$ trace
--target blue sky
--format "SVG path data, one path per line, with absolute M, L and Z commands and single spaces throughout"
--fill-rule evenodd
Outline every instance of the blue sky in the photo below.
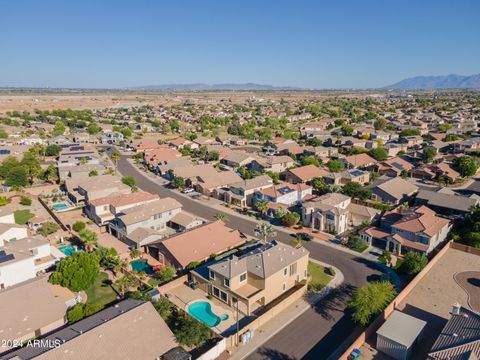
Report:
M 480 1 L 466 1 L 423 0 L 419 1 L 375 0 L 304 1 L 300 0 L 222 0 L 118 1 L 102 0 L 90 1 L 17 0 L 0 2 L 0 86 L 121 87 L 176 83 L 241 83 L 248 82 L 318 88 L 380 87 L 414 75 L 437 75 L 453 73 L 469 75 L 480 72 Z

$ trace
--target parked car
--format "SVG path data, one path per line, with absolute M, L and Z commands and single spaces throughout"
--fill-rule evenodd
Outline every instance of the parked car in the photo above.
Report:
M 182 193 L 186 194 L 194 192 L 194 189 L 192 188 L 186 188 L 182 190 Z
M 307 233 L 303 232 L 298 232 L 293 235 L 295 237 L 299 237 L 303 240 L 305 241 L 309 241 L 313 240 L 313 236 Z

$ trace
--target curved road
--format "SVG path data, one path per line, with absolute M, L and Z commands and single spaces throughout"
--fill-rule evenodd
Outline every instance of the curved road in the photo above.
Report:
M 375 263 L 365 259 L 331 247 L 314 242 L 309 242 L 304 245 L 310 252 L 312 258 L 335 266 L 343 273 L 345 281 L 341 287 L 335 290 L 327 297 L 305 312 L 280 331 L 247 358 L 250 359 L 276 359 L 280 360 L 301 359 L 326 359 L 333 351 L 337 350 L 342 343 L 356 328 L 351 321 L 346 309 L 346 302 L 355 288 L 364 285 L 366 282 L 381 277 L 381 272 Z M 157 194 L 161 197 L 172 197 L 179 201 L 185 210 L 207 219 L 213 220 L 217 210 L 198 201 L 188 198 L 168 189 L 148 178 L 137 169 L 134 165 L 127 161 L 128 157 L 122 156 L 118 164 L 118 171 L 123 175 L 133 176 L 136 180 L 137 186 L 142 190 Z M 254 236 L 254 228 L 257 221 L 232 214 L 228 214 L 226 221 L 229 227 L 237 229 L 246 234 Z M 276 239 L 285 243 L 291 243 L 292 237 L 288 232 L 277 231 Z

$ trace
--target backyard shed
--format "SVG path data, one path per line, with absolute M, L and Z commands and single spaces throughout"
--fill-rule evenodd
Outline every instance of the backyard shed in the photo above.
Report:
M 376 346 L 377 350 L 382 352 L 396 360 L 405 360 L 409 358 L 412 350 L 421 335 L 426 323 L 427 322 L 395 310 L 392 314 L 379 329 L 377 332 L 377 341 Z

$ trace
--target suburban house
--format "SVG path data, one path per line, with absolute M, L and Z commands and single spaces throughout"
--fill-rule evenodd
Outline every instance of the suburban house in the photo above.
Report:
M 187 185 L 191 186 L 197 183 L 199 174 L 205 176 L 211 175 L 215 175 L 219 173 L 218 172 L 213 165 L 209 164 L 202 164 L 198 165 L 188 165 L 184 166 L 176 167 L 172 169 L 166 174 L 166 178 L 170 180 L 176 177 L 180 177 L 184 179 L 187 183 Z
M 362 185 L 367 184 L 370 180 L 370 172 L 364 171 L 357 169 L 351 169 L 338 173 L 329 173 L 326 175 L 324 177 L 326 183 L 332 185 L 338 185 L 342 186 L 350 182 L 356 182 Z
M 478 359 L 480 355 L 480 335 L 478 330 L 480 327 L 480 314 L 456 303 L 452 308 L 451 317 L 446 324 L 430 350 L 428 355 L 427 360 L 431 360 Z
M 412 183 L 400 177 L 389 178 L 380 178 L 372 185 L 367 188 L 372 191 L 373 199 L 385 203 L 394 205 L 398 205 L 403 202 L 408 202 L 417 192 L 419 188 Z
M 250 164 L 256 157 L 255 157 L 250 154 L 246 152 L 234 151 L 232 151 L 226 156 L 220 160 L 220 167 L 221 167 L 228 170 L 235 169 L 241 166 L 246 166 Z
M 208 259 L 214 255 L 219 254 L 239 246 L 245 243 L 245 238 L 241 236 L 240 232 L 227 227 L 222 221 L 218 220 L 217 221 L 205 224 L 179 234 L 174 235 L 160 240 L 153 243 L 148 244 L 147 249 L 150 254 L 164 265 L 172 265 L 178 270 L 184 270 L 189 264 L 202 262 Z
M 27 228 L 24 226 L 15 224 L 14 213 L 12 207 L 7 205 L 0 208 L 0 249 L 6 241 L 13 241 L 25 238 L 28 236 Z
M 339 193 L 328 193 L 317 198 L 307 201 L 302 204 L 302 221 L 304 225 L 309 227 L 314 230 L 329 232 L 333 232 L 339 234 L 346 232 L 350 226 L 358 226 L 365 222 L 370 222 L 381 213 L 376 209 L 352 203 L 350 197 Z
M 192 141 L 184 139 L 185 138 L 180 137 L 179 138 L 172 140 L 169 141 L 169 146 L 174 148 L 178 150 L 180 150 L 184 148 L 186 146 L 190 147 L 193 151 L 193 149 L 198 149 L 198 144 L 192 142 Z
M 181 212 L 182 206 L 178 201 L 172 198 L 162 198 L 139 205 L 123 209 L 120 213 L 117 213 L 115 219 L 108 223 L 108 228 L 110 233 L 129 245 L 137 248 L 145 245 L 150 242 L 159 239 L 168 232 L 167 223 L 176 215 Z
M 228 189 L 221 189 L 224 191 L 219 191 L 219 198 L 228 203 L 241 207 L 251 206 L 254 204 L 255 196 L 255 191 L 260 191 L 273 185 L 273 181 L 271 177 L 267 175 L 261 175 L 251 179 L 243 180 L 236 183 L 231 184 Z
M 174 159 L 181 158 L 181 153 L 176 150 L 172 148 L 165 147 L 161 147 L 156 149 L 146 150 L 144 154 L 144 161 L 147 166 L 151 169 L 153 169 L 168 160 L 172 160 Z
M 242 180 L 240 176 L 238 176 L 236 172 L 232 170 L 227 171 L 216 172 L 211 174 L 199 174 L 197 177 L 198 180 L 194 186 L 197 191 L 202 194 L 210 196 L 218 197 L 219 190 L 224 187 L 227 187 L 233 184 L 237 183 Z
M 198 287 L 216 298 L 232 307 L 236 308 L 245 315 L 251 315 L 258 309 L 270 303 L 286 292 L 306 282 L 308 278 L 308 267 L 309 253 L 304 247 L 296 248 L 273 241 L 269 243 L 264 243 L 243 255 L 238 257 L 234 255 L 229 258 L 204 267 L 198 268 L 191 272 L 194 281 L 198 282 Z
M 255 191 L 255 201 L 257 202 L 264 199 L 272 203 L 279 203 L 291 206 L 301 203 L 304 198 L 312 194 L 312 187 L 302 183 L 298 184 L 293 184 L 282 182 L 282 183 L 275 185 L 270 186 L 270 187 Z
M 400 254 L 402 250 L 429 253 L 445 240 L 453 224 L 447 219 L 437 216 L 434 211 L 425 206 L 420 206 L 403 211 L 391 211 L 384 214 L 381 219 L 378 227 L 367 227 L 359 232 L 360 237 L 369 244 L 389 250 Z
M 176 168 L 194 166 L 194 165 L 190 159 L 185 157 L 180 157 L 182 158 L 177 158 L 169 160 L 165 160 L 159 163 L 152 171 L 166 178 L 169 178 L 170 174 L 174 173 Z
M 374 168 L 379 174 L 391 177 L 401 176 L 402 172 L 407 173 L 414 167 L 411 163 L 405 160 L 401 157 L 396 157 L 377 163 Z
M 422 137 L 418 135 L 412 135 L 414 136 L 410 136 L 400 137 L 399 141 L 402 143 L 406 144 L 407 147 L 413 147 L 419 145 L 421 145 L 424 141 Z
M 64 256 L 64 255 L 54 248 L 47 239 L 39 236 L 35 236 L 17 240 L 4 242 L 0 249 L 0 289 L 5 288 L 36 277 L 38 273 L 51 267 Z
M 146 192 L 136 192 L 128 194 L 121 194 L 117 195 L 113 194 L 109 196 L 95 199 L 89 202 L 84 209 L 86 215 L 98 225 L 101 226 L 105 225 L 110 221 L 114 219 L 116 215 L 120 213 L 125 209 L 155 201 L 159 199 L 158 195 L 151 194 Z
M 75 205 L 83 205 L 95 199 L 105 197 L 114 194 L 127 194 L 131 193 L 131 189 L 129 186 L 122 183 L 121 177 L 112 175 L 100 175 L 95 177 L 93 182 L 92 178 L 80 179 L 67 179 L 65 182 L 65 186 L 69 194 L 69 198 Z
M 286 181 L 293 184 L 302 183 L 306 183 L 310 181 L 316 177 L 325 177 L 329 172 L 316 166 L 312 164 L 308 165 L 299 167 L 287 170 L 284 174 Z
M 278 156 L 258 157 L 250 163 L 249 168 L 254 171 L 269 171 L 276 172 L 280 173 L 295 165 L 295 161 L 291 157 L 284 155 Z
M 2 315 L 2 320 L 0 324 L 0 339 L 4 344 L 0 349 L 0 357 L 3 359 L 31 359 L 32 357 L 15 358 L 15 355 L 11 353 L 5 354 L 4 352 L 14 349 L 11 345 L 15 342 L 27 341 L 31 339 L 38 338 L 66 324 L 67 320 L 66 313 L 68 308 L 76 304 L 75 298 L 75 294 L 69 290 L 58 285 L 48 284 L 48 277 L 40 277 L 33 280 L 0 291 L 0 312 Z M 31 346 L 26 348 L 34 349 L 35 347 Z
M 140 300 L 132 300 L 128 299 L 120 302 L 115 305 L 104 309 L 84 319 L 53 332 L 42 339 L 38 346 L 31 346 L 23 347 L 7 355 L 4 359 L 19 359 L 23 360 L 37 358 L 48 360 L 69 358 L 76 359 L 102 359 L 106 358 L 123 360 L 132 359 L 171 359 L 166 355 L 175 349 L 177 356 L 173 359 L 190 360 L 191 356 L 179 346 L 173 333 L 151 303 Z M 57 341 L 62 346 L 51 346 Z
M 376 160 L 367 154 L 365 153 L 360 153 L 362 154 L 357 154 L 345 157 L 346 158 L 340 158 L 339 160 L 345 163 L 347 168 L 353 169 L 356 168 L 366 168 L 371 167 L 377 163 L 377 160 Z
M 415 205 L 419 206 L 421 205 L 425 205 L 440 214 L 451 217 L 463 217 L 467 215 L 473 207 L 479 206 L 479 199 L 476 197 L 467 197 L 454 194 L 449 194 L 422 189 L 418 193 L 415 200 Z

